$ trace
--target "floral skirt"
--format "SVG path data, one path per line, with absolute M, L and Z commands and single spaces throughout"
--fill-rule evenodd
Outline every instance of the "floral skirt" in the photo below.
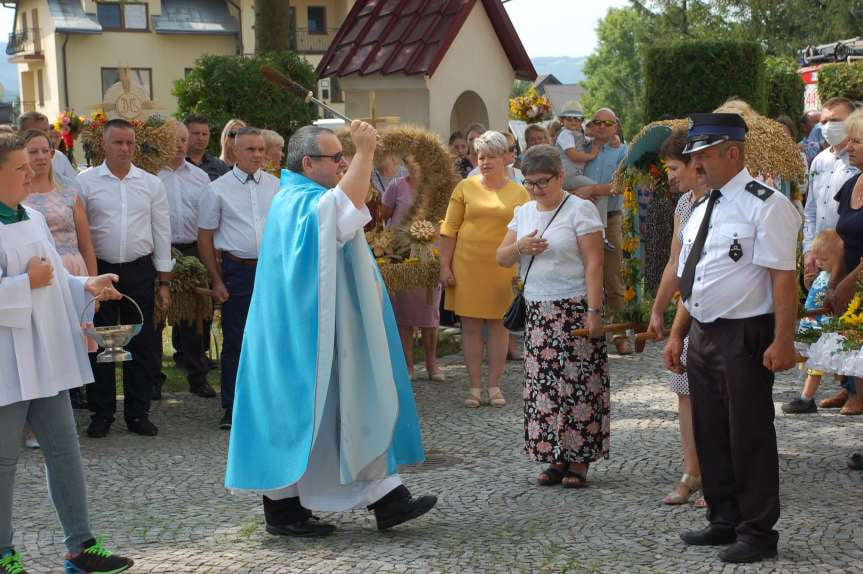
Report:
M 570 336 L 570 331 L 585 327 L 587 303 L 581 297 L 554 301 L 527 301 L 524 366 L 525 373 L 524 400 L 525 430 L 525 451 L 537 461 L 551 463 L 586 463 L 609 457 L 610 420 L 610 390 L 607 353 L 605 340 Z

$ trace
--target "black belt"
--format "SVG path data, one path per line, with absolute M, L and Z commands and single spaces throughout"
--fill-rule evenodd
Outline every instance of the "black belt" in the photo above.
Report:
M 179 250 L 188 249 L 197 247 L 197 242 L 193 241 L 189 243 L 176 243 L 172 244 L 172 247 L 176 248 Z
M 607 213 L 607 217 L 611 217 L 615 216 L 622 215 L 622 210 L 615 210 L 611 211 L 608 211 Z
M 224 250 L 222 253 L 223 258 L 235 262 L 245 265 L 252 266 L 256 266 L 258 259 L 247 259 L 238 257 Z
M 702 322 L 695 319 L 695 322 L 698 323 L 699 327 L 709 329 L 719 327 L 725 325 L 730 325 L 747 321 L 754 322 L 758 322 L 767 320 L 774 321 L 774 313 L 769 313 L 756 316 L 738 319 L 718 318 L 711 322 Z

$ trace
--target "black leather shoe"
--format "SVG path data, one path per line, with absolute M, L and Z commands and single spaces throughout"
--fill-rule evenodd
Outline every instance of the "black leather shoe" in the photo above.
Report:
M 337 528 L 333 525 L 321 522 L 316 516 L 310 516 L 303 520 L 295 523 L 278 525 L 270 524 L 266 524 L 266 531 L 271 534 L 276 535 L 297 537 L 304 538 L 315 538 L 326 537 L 333 533 Z
M 112 421 L 98 417 L 92 417 L 86 432 L 87 436 L 93 438 L 102 438 L 106 437 L 112 424 Z
M 204 383 L 190 384 L 189 390 L 191 394 L 204 398 L 213 398 L 217 396 L 215 390 L 206 382 L 202 382 Z
M 708 546 L 733 544 L 736 540 L 736 533 L 734 529 L 729 527 L 722 527 L 713 525 L 709 525 L 702 530 L 688 531 L 681 534 L 680 537 L 686 544 L 696 546 Z
M 130 432 L 145 436 L 156 436 L 158 433 L 158 428 L 146 417 L 142 417 L 138 418 L 130 419 L 127 422 L 127 427 Z
M 153 382 L 153 388 L 151 392 L 151 401 L 158 401 L 162 400 L 162 389 L 163 381 Z
M 230 430 L 232 427 L 232 409 L 225 409 L 223 416 L 220 421 L 219 428 L 223 430 Z
M 731 546 L 725 549 L 719 553 L 720 560 L 727 563 L 750 563 L 759 561 L 770 558 L 775 558 L 778 550 L 774 547 L 761 547 L 752 545 L 742 541 L 737 541 Z
M 430 510 L 436 505 L 437 497 L 432 495 L 416 497 L 410 496 L 398 499 L 381 506 L 374 509 L 378 530 L 384 531 L 403 523 L 421 516 Z

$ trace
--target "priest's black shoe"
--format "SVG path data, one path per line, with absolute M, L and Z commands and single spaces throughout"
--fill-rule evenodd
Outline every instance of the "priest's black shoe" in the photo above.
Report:
M 318 538 L 328 536 L 333 533 L 336 529 L 334 525 L 321 522 L 317 517 L 310 515 L 300 521 L 294 523 L 277 525 L 267 523 L 266 530 L 269 534 L 306 538 Z
M 201 383 L 190 384 L 189 389 L 190 393 L 199 397 L 206 398 L 213 398 L 217 396 L 215 390 L 205 381 Z
M 725 549 L 719 553 L 719 557 L 723 562 L 730 563 L 751 563 L 760 561 L 766 559 L 777 557 L 777 551 L 775 547 L 760 547 L 741 541 L 737 541 L 731 546 Z
M 696 546 L 708 546 L 733 544 L 736 540 L 736 531 L 732 528 L 713 525 L 709 525 L 702 530 L 688 531 L 681 534 L 680 537 L 686 544 Z
M 145 436 L 156 436 L 158 433 L 158 428 L 146 417 L 140 417 L 127 420 L 127 427 L 130 432 Z
M 112 424 L 112 421 L 98 417 L 93 417 L 86 431 L 87 436 L 94 438 L 102 438 L 106 437 Z
M 434 507 L 438 497 L 430 495 L 415 497 L 411 496 L 407 488 L 401 485 L 367 508 L 374 511 L 378 530 L 383 531 L 423 515 Z

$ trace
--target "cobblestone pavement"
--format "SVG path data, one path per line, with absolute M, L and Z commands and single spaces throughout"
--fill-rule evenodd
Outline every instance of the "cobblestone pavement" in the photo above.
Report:
M 416 493 L 438 493 L 438 507 L 424 517 L 381 535 L 367 510 L 321 516 L 340 528 L 332 538 L 306 541 L 269 536 L 264 530 L 261 504 L 254 495 L 231 495 L 222 487 L 227 435 L 216 428 L 220 413 L 217 399 L 201 399 L 182 392 L 170 395 L 153 409 L 153 419 L 162 432 L 155 439 L 131 435 L 119 421 L 106 440 L 82 438 L 94 528 L 105 534 L 107 544 L 135 558 L 135 572 L 159 573 L 430 572 L 608 572 L 863 572 L 863 531 L 860 474 L 846 469 L 847 455 L 863 446 L 863 417 L 840 417 L 835 410 L 811 415 L 777 416 L 782 484 L 780 559 L 755 566 L 724 566 L 711 548 L 687 548 L 678 540 L 679 531 L 704 525 L 703 513 L 690 506 L 666 507 L 659 502 L 681 474 L 675 398 L 666 385 L 657 346 L 639 356 L 612 357 L 612 457 L 593 466 L 586 490 L 537 487 L 533 480 L 541 467 L 522 454 L 521 365 L 510 362 L 505 379 L 506 408 L 469 410 L 461 405 L 466 392 L 466 373 L 459 355 L 442 360 L 448 382 L 416 381 L 415 386 L 428 456 L 426 465 L 402 469 L 406 484 Z M 48 499 L 40 452 L 21 453 L 15 500 L 16 546 L 25 553 L 30 572 L 62 572 L 62 534 Z M 793 371 L 778 378 L 774 396 L 777 406 L 800 390 L 799 375 Z M 86 418 L 78 412 L 82 436 Z M 821 395 L 835 391 L 830 383 Z

